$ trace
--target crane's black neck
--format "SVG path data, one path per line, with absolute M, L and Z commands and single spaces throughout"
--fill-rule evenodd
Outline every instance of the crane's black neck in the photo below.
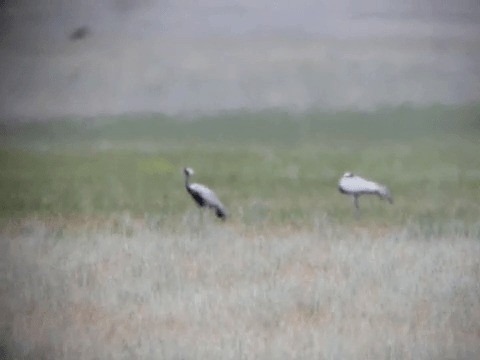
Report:
M 188 190 L 190 186 L 189 179 L 189 175 L 187 172 L 185 175 L 185 188 Z

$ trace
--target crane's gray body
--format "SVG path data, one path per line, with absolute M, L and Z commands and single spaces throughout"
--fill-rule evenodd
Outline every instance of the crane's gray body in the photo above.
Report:
M 204 185 L 196 183 L 189 183 L 189 177 L 194 174 L 193 169 L 189 168 L 184 168 L 185 180 L 185 186 L 187 191 L 192 197 L 197 204 L 201 207 L 206 207 L 211 208 L 214 210 L 217 217 L 225 221 L 227 214 L 225 207 L 219 199 L 217 195 L 210 189 Z
M 346 172 L 339 181 L 338 186 L 340 192 L 344 194 L 351 195 L 354 197 L 354 204 L 357 211 L 359 208 L 358 198 L 362 195 L 376 195 L 383 199 L 386 199 L 389 203 L 393 204 L 393 200 L 387 187 L 372 181 L 368 180 L 349 172 Z

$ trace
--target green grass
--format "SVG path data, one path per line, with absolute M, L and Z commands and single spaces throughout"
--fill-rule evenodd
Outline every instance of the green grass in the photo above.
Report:
M 232 223 L 249 226 L 311 226 L 317 217 L 327 215 L 333 222 L 350 222 L 354 219 L 351 200 L 337 192 L 337 180 L 345 170 L 349 170 L 381 182 L 390 187 L 395 199 L 394 207 L 375 198 L 361 198 L 362 216 L 358 222 L 383 226 L 401 226 L 413 221 L 428 224 L 452 220 L 474 223 L 480 218 L 480 105 L 457 106 L 437 106 L 416 109 L 407 106 L 381 109 L 371 113 L 355 112 L 326 113 L 318 111 L 297 115 L 275 110 L 254 113 L 246 111 L 199 118 L 195 120 L 154 115 L 80 120 L 62 119 L 44 123 L 4 124 L 2 128 L 0 158 L 0 197 L 2 204 L 0 215 L 3 219 L 34 216 L 71 216 L 102 217 L 127 212 L 134 216 L 155 218 L 163 224 L 178 225 L 184 215 L 196 208 L 184 190 L 181 168 L 188 165 L 196 170 L 195 181 L 206 184 L 214 189 L 229 209 Z

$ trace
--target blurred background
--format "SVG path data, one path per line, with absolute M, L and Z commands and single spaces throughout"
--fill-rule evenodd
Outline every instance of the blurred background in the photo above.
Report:
M 21 118 L 38 119 L 70 115 L 81 116 L 128 113 L 194 114 L 215 112 L 220 110 L 282 108 L 301 111 L 312 108 L 333 109 L 372 109 L 380 105 L 460 104 L 480 99 L 480 2 L 473 0 L 446 1 L 442 0 L 366 0 L 361 2 L 350 0 L 299 1 L 207 0 L 200 2 L 185 0 L 83 0 L 73 1 L 51 0 L 5 0 L 0 7 L 0 36 L 2 65 L 0 71 L 0 114 L 4 120 Z
M 93 216 L 125 211 L 141 216 L 152 214 L 178 220 L 193 204 L 185 197 L 180 170 L 184 166 L 193 166 L 197 171 L 198 180 L 212 186 L 227 203 L 237 207 L 232 217 L 240 221 L 311 223 L 315 210 L 350 221 L 350 204 L 339 200 L 336 185 L 339 176 L 349 170 L 385 183 L 398 195 L 395 207 L 385 214 L 383 204 L 373 201 L 370 220 L 380 217 L 393 224 L 404 224 L 412 218 L 440 221 L 447 218 L 478 220 L 478 142 L 480 126 L 480 3 L 475 0 L 445 1 L 287 1 L 219 0 L 196 1 L 124 0 L 37 1 L 3 1 L 1 8 L 0 152 L 2 216 L 16 216 L 77 214 Z

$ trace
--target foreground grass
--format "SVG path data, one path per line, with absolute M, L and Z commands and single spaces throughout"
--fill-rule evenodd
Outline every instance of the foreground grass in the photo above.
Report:
M 185 216 L 183 229 L 173 232 L 127 218 L 113 220 L 110 227 L 64 228 L 34 220 L 8 224 L 1 233 L 2 295 L 1 301 L 2 347 L 12 358 L 59 359 L 132 358 L 193 359 L 274 359 L 297 358 L 309 359 L 398 358 L 404 359 L 475 358 L 480 351 L 480 259 L 479 224 L 468 235 L 451 224 L 443 236 L 430 236 L 413 224 L 402 229 L 377 232 L 362 226 L 333 226 L 326 217 L 317 219 L 317 230 L 310 232 L 243 232 L 230 225 L 220 225 L 207 219 L 201 225 L 196 213 Z

